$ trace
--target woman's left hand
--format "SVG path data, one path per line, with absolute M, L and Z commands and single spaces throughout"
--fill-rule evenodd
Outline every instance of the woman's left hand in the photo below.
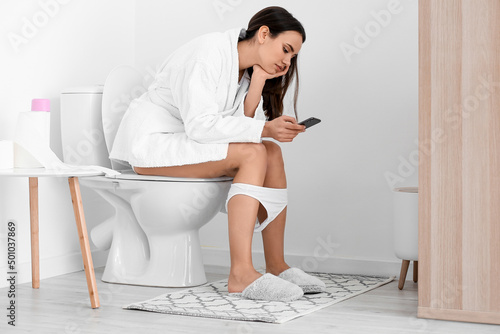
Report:
M 284 70 L 280 72 L 274 73 L 270 73 L 264 70 L 261 66 L 257 64 L 253 66 L 253 71 L 252 78 L 258 78 L 263 80 L 263 81 L 285 75 L 287 73 L 289 66 L 286 66 Z

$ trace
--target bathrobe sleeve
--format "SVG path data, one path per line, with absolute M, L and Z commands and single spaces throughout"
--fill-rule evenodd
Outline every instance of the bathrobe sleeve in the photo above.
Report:
M 233 111 L 220 110 L 217 99 L 221 89 L 229 89 L 229 87 L 218 87 L 218 79 L 221 74 L 216 71 L 211 64 L 200 61 L 194 61 L 186 64 L 173 73 L 171 80 L 172 94 L 175 102 L 179 109 L 187 136 L 191 139 L 200 143 L 217 143 L 248 142 L 261 143 L 261 136 L 265 121 L 255 119 L 247 117 L 239 117 L 227 115 Z

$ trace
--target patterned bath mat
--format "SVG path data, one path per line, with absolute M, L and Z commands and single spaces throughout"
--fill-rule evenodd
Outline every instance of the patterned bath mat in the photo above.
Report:
M 326 293 L 308 294 L 297 300 L 290 302 L 280 302 L 258 301 L 229 296 L 227 289 L 227 279 L 184 290 L 171 293 L 167 293 L 146 301 L 134 303 L 123 307 L 124 309 L 141 310 L 161 313 L 202 317 L 232 320 L 255 321 L 274 323 L 282 323 L 356 296 L 391 282 L 396 276 L 389 277 L 319 273 L 308 273 L 326 282 Z

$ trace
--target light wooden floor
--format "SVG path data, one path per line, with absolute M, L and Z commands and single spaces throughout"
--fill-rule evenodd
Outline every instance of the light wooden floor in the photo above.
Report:
M 42 280 L 38 290 L 31 289 L 31 283 L 17 285 L 17 306 L 16 327 L 8 326 L 6 317 L 7 295 L 7 288 L 0 289 L 1 313 L 0 333 L 121 333 L 138 333 L 142 334 L 157 333 L 234 333 L 241 334 L 264 333 L 384 333 L 449 333 L 457 334 L 500 333 L 500 326 L 422 319 L 416 318 L 417 302 L 417 284 L 407 281 L 403 292 L 397 289 L 397 280 L 369 292 L 282 324 L 274 324 L 221 320 L 161 314 L 142 311 L 124 310 L 122 306 L 133 302 L 145 300 L 167 292 L 180 289 L 151 288 L 103 283 L 100 279 L 104 268 L 96 268 L 96 276 L 101 304 L 99 309 L 91 310 L 84 271 L 78 272 Z M 210 282 L 227 278 L 226 269 L 216 268 L 207 268 L 207 277 Z

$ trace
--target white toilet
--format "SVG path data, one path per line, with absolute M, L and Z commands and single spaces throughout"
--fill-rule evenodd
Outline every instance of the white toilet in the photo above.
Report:
M 104 86 L 81 87 L 65 90 L 61 95 L 61 128 L 64 159 L 66 163 L 82 165 L 98 165 L 118 170 L 123 174 L 113 177 L 104 176 L 80 178 L 81 186 L 93 189 L 114 207 L 114 215 L 91 231 L 91 239 L 96 246 L 103 250 L 110 249 L 102 280 L 106 282 L 161 287 L 188 287 L 206 283 L 199 238 L 199 229 L 209 221 L 223 208 L 233 178 L 225 177 L 207 179 L 152 176 L 137 175 L 129 165 L 120 164 L 108 158 L 118 127 L 131 99 L 140 96 L 145 90 L 143 83 L 144 76 L 132 67 L 120 66 L 110 73 Z

